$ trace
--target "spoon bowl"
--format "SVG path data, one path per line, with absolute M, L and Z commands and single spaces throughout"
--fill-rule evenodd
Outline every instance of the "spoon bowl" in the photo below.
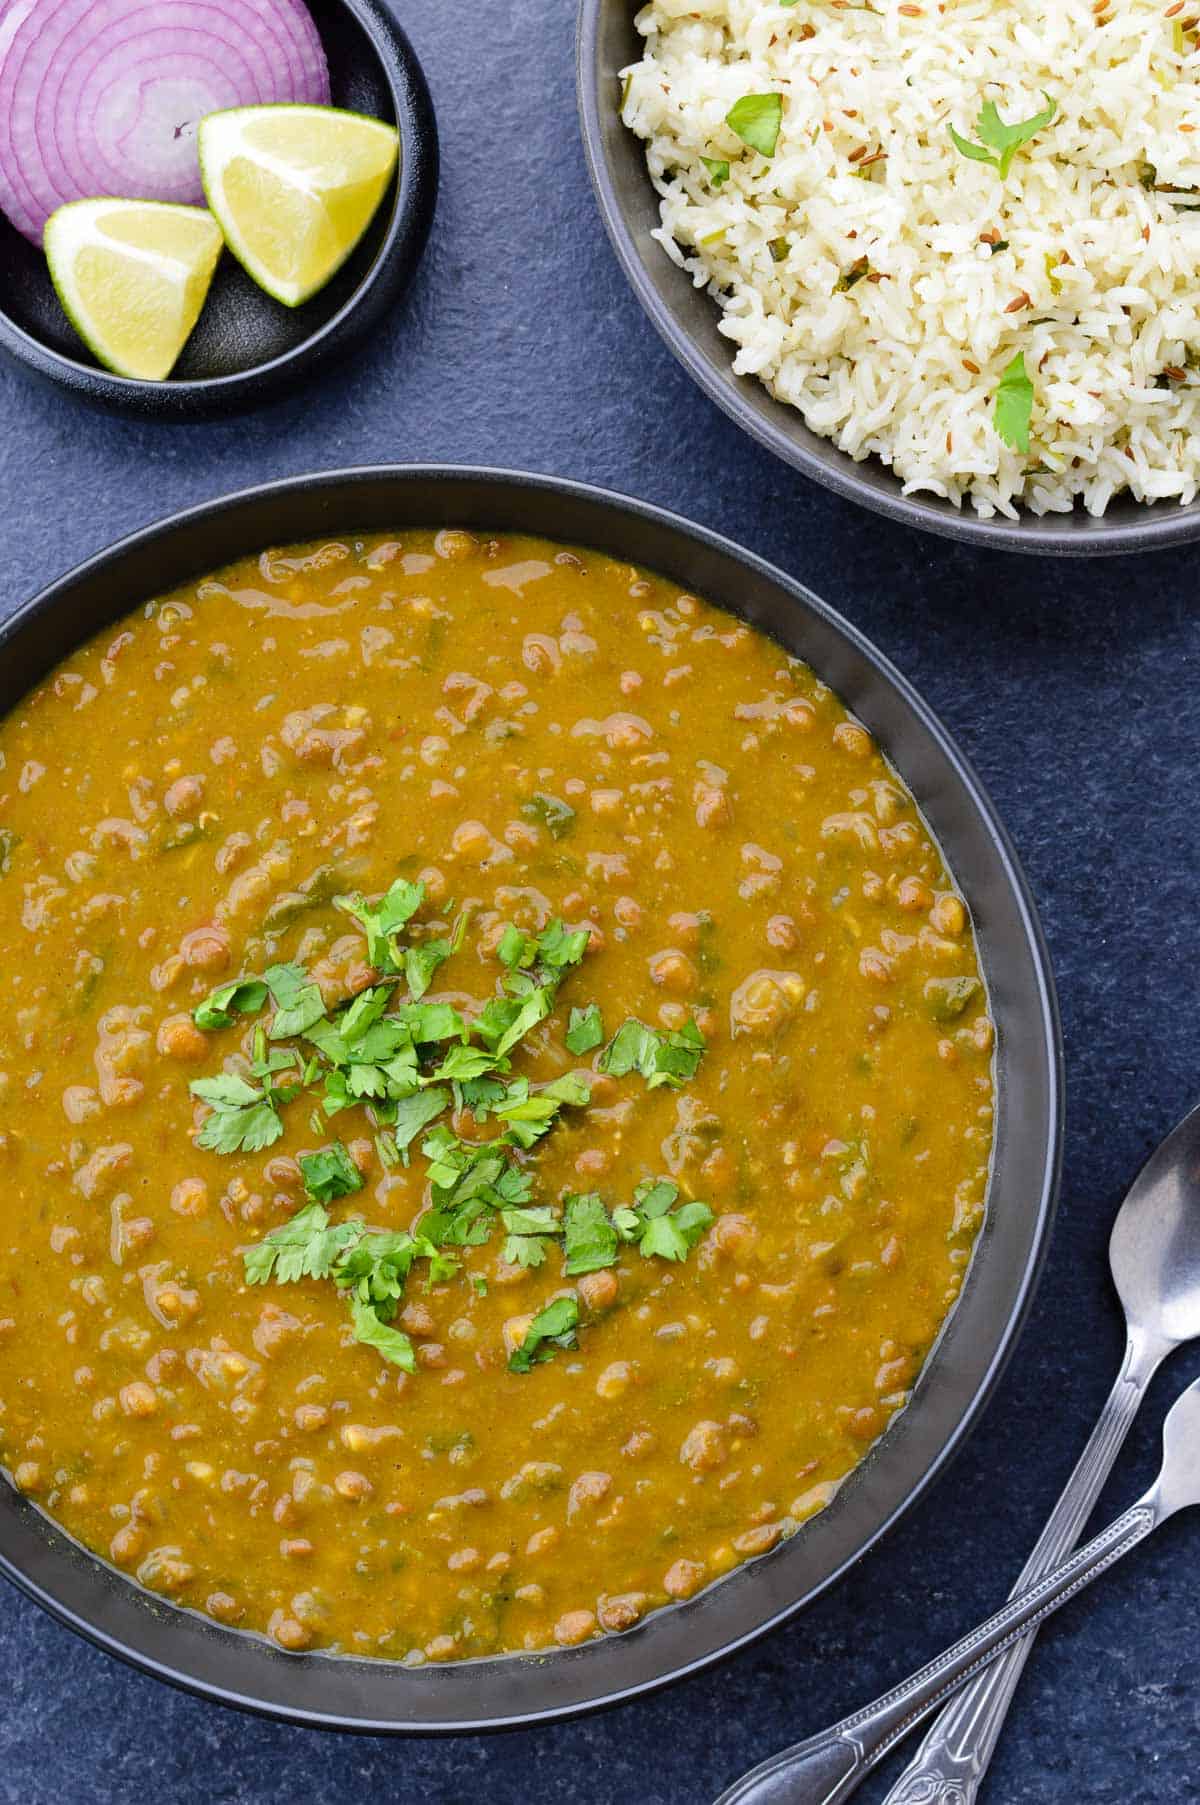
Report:
M 1110 1261 L 1113 1277 L 1132 1333 L 1138 1332 L 1161 1347 L 1160 1355 L 1200 1335 L 1200 1109 L 1197 1105 L 1154 1151 L 1136 1178 L 1117 1217 L 1110 1240 Z

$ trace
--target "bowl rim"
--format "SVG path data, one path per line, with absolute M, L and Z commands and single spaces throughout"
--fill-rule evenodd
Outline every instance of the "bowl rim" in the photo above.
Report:
M 385 77 L 402 146 L 399 176 L 386 233 L 367 271 L 339 308 L 301 341 L 273 357 L 218 376 L 154 381 L 125 377 L 54 348 L 16 323 L 0 303 L 0 347 L 32 374 L 94 403 L 136 413 L 141 417 L 196 418 L 252 406 L 283 389 L 311 365 L 343 354 L 384 308 L 401 297 L 419 266 L 436 206 L 439 155 L 436 118 L 422 66 L 404 30 L 382 0 L 336 0 L 364 30 Z
M 609 14 L 622 0 L 579 0 L 576 29 L 577 104 L 585 158 L 604 228 L 621 267 L 645 313 L 665 344 L 705 395 L 746 432 L 785 463 L 839 495 L 896 522 L 958 541 L 1015 553 L 1076 557 L 1104 556 L 1156 550 L 1185 543 L 1200 535 L 1200 498 L 1188 504 L 1127 502 L 1144 513 L 1132 519 L 1119 515 L 1092 517 L 1085 514 L 1035 516 L 1022 510 L 1017 519 L 984 518 L 932 495 L 905 495 L 890 469 L 873 457 L 861 464 L 805 427 L 798 410 L 775 401 L 753 377 L 740 377 L 708 355 L 662 295 L 640 250 L 609 159 L 602 98 L 601 38 Z M 761 389 L 768 406 L 754 406 L 743 383 Z M 858 471 L 868 467 L 886 475 L 886 484 L 868 481 Z M 812 446 L 798 436 L 797 428 L 810 432 Z M 676 271 L 680 282 L 691 286 L 686 272 Z
M 1020 1075 L 1031 1060 L 1034 1130 L 1015 1104 L 998 1109 L 997 1136 L 1034 1179 L 1009 1180 L 1014 1226 L 1003 1228 L 994 1167 L 987 1216 L 960 1298 L 927 1356 L 911 1403 L 842 1486 L 836 1499 L 791 1538 L 683 1602 L 651 1614 L 634 1630 L 573 1649 L 416 1667 L 350 1656 L 286 1655 L 261 1636 L 227 1629 L 149 1594 L 72 1539 L 27 1498 L 0 1484 L 0 1572 L 60 1621 L 143 1672 L 215 1701 L 300 1725 L 368 1733 L 449 1734 L 526 1727 L 617 1704 L 700 1672 L 786 1621 L 852 1567 L 926 1490 L 974 1426 L 1012 1352 L 1045 1259 L 1057 1196 L 1063 1137 L 1063 1045 L 1055 990 L 1041 924 L 1011 842 L 975 772 L 933 712 L 865 635 L 795 579 L 711 529 L 612 490 L 548 475 L 464 466 L 366 466 L 275 480 L 183 509 L 124 537 L 49 584 L 0 626 L 5 713 L 64 656 L 146 599 L 234 558 L 289 540 L 452 524 L 550 535 L 654 567 L 655 558 L 631 553 L 626 542 L 650 534 L 675 578 L 704 593 L 705 568 L 723 591 L 712 599 L 758 625 L 757 601 L 735 607 L 723 583 L 778 604 L 779 616 L 827 642 L 899 722 L 942 792 L 933 806 L 917 795 L 924 818 L 957 809 L 977 848 L 970 856 L 995 870 L 1001 894 L 989 903 L 1020 952 Z M 865 1492 L 871 1526 L 822 1568 L 819 1550 L 856 1502 Z M 1012 1271 L 979 1259 L 996 1219 L 997 1231 L 1016 1235 L 1021 1258 Z M 805 1584 L 790 1579 L 815 1537 L 819 1571 Z M 949 1427 L 933 1422 L 932 1373 L 951 1404 Z M 878 1513 L 870 1494 L 882 1471 L 896 1496 Z M 303 523 L 300 533 L 271 532 L 286 517 Z M 995 1011 L 999 978 L 984 962 Z M 513 525 L 524 507 L 544 525 Z M 963 883 L 974 911 L 985 899 Z M 396 1704 L 411 1685 L 417 1704 Z M 846 680 L 833 683 L 852 709 Z M 973 1316 L 990 1312 L 983 1334 Z

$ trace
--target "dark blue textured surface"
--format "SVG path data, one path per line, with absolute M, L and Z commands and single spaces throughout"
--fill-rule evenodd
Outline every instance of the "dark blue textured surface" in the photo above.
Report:
M 31 1805 L 62 1798 L 103 1805 L 155 1796 L 187 1805 L 386 1797 L 401 1804 L 700 1805 L 745 1766 L 795 1736 L 815 1730 L 909 1671 L 996 1604 L 1035 1536 L 1109 1386 L 1121 1340 L 1104 1261 L 1108 1226 L 1125 1184 L 1152 1145 L 1200 1092 L 1200 1021 L 1196 982 L 1200 638 L 1193 555 L 1186 552 L 1087 566 L 984 556 L 887 525 L 809 486 L 761 453 L 689 387 L 625 290 L 596 219 L 575 132 L 569 7 L 519 0 L 466 13 L 439 0 L 407 0 L 401 11 L 431 80 L 442 131 L 444 178 L 439 222 L 407 309 L 381 337 L 375 354 L 263 414 L 227 424 L 154 428 L 106 419 L 0 369 L 0 606 L 8 608 L 81 557 L 172 508 L 266 477 L 336 464 L 407 459 L 507 463 L 597 480 L 684 511 L 782 564 L 855 619 L 921 688 L 977 763 L 1012 831 L 1043 913 L 1061 990 L 1068 1053 L 1069 1123 L 1064 1196 L 1047 1274 L 1017 1357 L 969 1448 L 901 1528 L 839 1588 L 786 1629 L 706 1677 L 607 1717 L 494 1741 L 390 1743 L 295 1732 L 175 1695 L 84 1646 L 6 1588 L 0 1595 L 0 1802 Z M 1044 1632 L 994 1767 L 988 1798 L 1006 1805 L 1191 1805 L 1200 1795 L 1200 1519 L 1171 1525 Z M 1153 1471 L 1163 1405 L 1200 1359 L 1183 1353 L 1160 1380 L 1107 1497 L 1126 1502 Z

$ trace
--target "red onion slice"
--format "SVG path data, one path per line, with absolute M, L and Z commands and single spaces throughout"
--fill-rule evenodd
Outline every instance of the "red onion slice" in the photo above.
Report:
M 24 235 L 39 244 L 45 220 L 58 205 L 103 194 L 194 203 L 203 199 L 195 152 L 195 128 L 202 114 L 227 107 L 289 101 L 326 105 L 330 97 L 327 66 L 315 27 L 301 0 L 9 0 L 0 4 L 0 207 Z

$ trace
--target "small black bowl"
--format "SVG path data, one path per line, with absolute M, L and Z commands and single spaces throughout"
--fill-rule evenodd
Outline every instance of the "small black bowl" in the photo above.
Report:
M 422 70 L 410 43 L 381 0 L 308 0 L 329 64 L 333 104 L 398 126 L 401 147 L 399 172 L 358 247 L 329 283 L 301 308 L 289 309 L 261 291 L 232 256 L 224 254 L 200 318 L 169 380 L 154 382 L 119 377 L 99 367 L 72 327 L 55 294 L 44 256 L 0 214 L 0 345 L 25 369 L 91 402 L 148 418 L 196 418 L 257 405 L 347 352 L 399 302 L 420 261 L 436 204 L 439 149 L 434 111 Z
M 732 342 L 719 332 L 720 310 L 668 256 L 652 234 L 660 225 L 659 200 L 648 173 L 644 145 L 620 120 L 621 71 L 642 57 L 645 41 L 636 30 L 631 0 L 580 0 L 577 33 L 577 88 L 584 147 L 605 228 L 627 278 L 653 325 L 699 387 L 747 432 L 784 461 L 843 496 L 903 524 L 994 549 L 1043 555 L 1082 556 L 1152 550 L 1200 538 L 1200 497 L 1185 506 L 1163 501 L 1152 505 L 1124 496 L 1114 499 L 1102 517 L 1092 517 L 1080 504 L 1069 514 L 1038 516 L 1022 509 L 1017 519 L 977 516 L 968 500 L 961 508 L 932 494 L 904 494 L 899 478 L 875 456 L 859 461 L 810 429 L 798 409 L 776 400 L 756 377 L 734 375 Z
M 0 1571 L 73 1629 L 152 1674 L 218 1701 L 312 1726 L 376 1732 L 466 1732 L 542 1722 L 621 1701 L 709 1665 L 792 1614 L 838 1578 L 921 1494 L 976 1419 L 1016 1341 L 1047 1246 L 1058 1176 L 1062 1126 L 1061 1038 L 1045 947 L 1016 857 L 975 775 L 935 718 L 897 671 L 849 624 L 795 580 L 716 534 L 644 503 L 562 479 L 477 469 L 382 467 L 287 479 L 188 510 L 126 539 L 61 579 L 0 626 L 0 713 L 13 707 L 59 660 L 137 603 L 242 556 L 297 540 L 448 526 L 546 535 L 644 565 L 743 617 L 810 664 L 874 732 L 919 804 L 970 905 L 997 1030 L 997 1113 L 987 1213 L 963 1287 L 905 1407 L 827 1507 L 792 1538 L 683 1603 L 653 1612 L 636 1629 L 575 1648 L 419 1667 L 343 1655 L 288 1655 L 262 1636 L 228 1628 L 163 1601 L 82 1548 L 0 1478 Z

